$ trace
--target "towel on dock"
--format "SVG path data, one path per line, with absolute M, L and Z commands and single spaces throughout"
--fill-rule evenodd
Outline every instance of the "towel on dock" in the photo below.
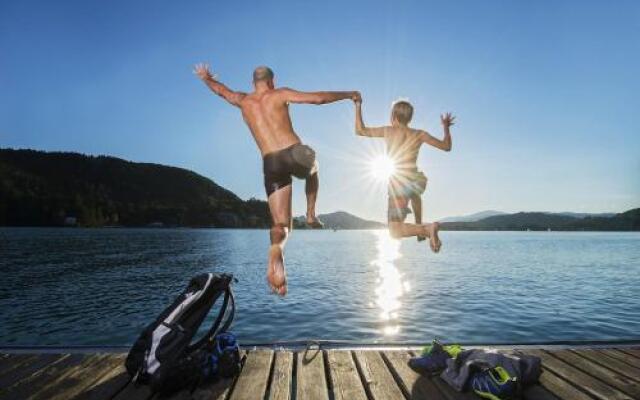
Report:
M 500 353 L 494 350 L 488 350 L 474 349 L 460 352 L 456 358 L 447 359 L 447 368 L 441 373 L 441 378 L 457 391 L 463 391 L 473 374 L 480 370 L 499 366 L 505 369 L 512 377 L 516 377 L 521 386 L 525 386 L 537 382 L 541 373 L 541 359 L 535 356 L 515 354 L 510 354 Z

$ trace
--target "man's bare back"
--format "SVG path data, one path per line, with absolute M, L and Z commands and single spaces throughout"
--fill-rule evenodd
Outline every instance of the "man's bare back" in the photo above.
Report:
M 262 92 L 254 92 L 247 95 L 243 98 L 239 105 L 241 109 L 243 118 L 250 130 L 263 156 L 265 155 L 301 142 L 300 139 L 294 131 L 290 117 L 286 89 L 268 89 Z
M 211 90 L 231 104 L 240 108 L 242 115 L 254 138 L 263 158 L 263 170 L 266 190 L 272 221 L 272 227 L 270 231 L 271 245 L 268 256 L 267 279 L 272 290 L 281 295 L 285 295 L 287 290 L 283 251 L 291 226 L 291 191 L 292 175 L 305 180 L 305 190 L 307 198 L 307 224 L 315 229 L 323 226 L 316 216 L 315 207 L 319 184 L 317 163 L 315 159 L 315 152 L 308 146 L 303 145 L 293 128 L 289 112 L 289 103 L 324 104 L 346 99 L 360 100 L 360 94 L 354 91 L 344 92 L 302 92 L 287 88 L 275 88 L 273 71 L 267 67 L 257 67 L 253 74 L 254 91 L 250 94 L 234 91 L 215 79 L 205 64 L 196 65 L 195 73 Z

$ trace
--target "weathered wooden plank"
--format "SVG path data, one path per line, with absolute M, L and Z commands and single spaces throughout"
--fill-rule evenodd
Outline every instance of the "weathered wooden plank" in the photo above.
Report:
M 584 392 L 579 390 L 567 381 L 559 377 L 549 370 L 544 370 L 540 377 L 540 386 L 552 393 L 557 397 L 563 400 L 592 400 L 593 398 Z M 526 392 L 524 397 L 528 400 L 537 400 L 537 397 L 533 396 L 528 396 Z
M 565 362 L 560 360 L 541 350 L 530 350 L 525 353 L 535 355 L 541 358 L 545 368 L 551 370 L 552 372 L 566 380 L 568 380 L 586 392 L 599 399 L 606 400 L 630 400 L 631 397 L 617 389 L 608 385 L 570 365 Z
M 123 362 L 125 357 L 124 355 L 121 355 L 119 365 L 117 365 L 78 395 L 75 400 L 105 400 L 113 398 L 118 393 L 130 382 L 131 378 L 126 370 Z
M 168 393 L 155 393 L 151 398 L 151 400 L 191 400 L 192 396 L 191 394 L 193 387 L 187 387 L 180 390 L 174 392 Z
M 558 400 L 559 398 L 552 393 L 546 388 L 539 384 L 534 384 L 524 389 L 522 396 L 525 400 Z
M 223 378 L 212 383 L 206 384 L 196 388 L 193 392 L 191 396 L 193 400 L 222 400 L 227 399 L 235 380 L 234 378 Z
M 146 400 L 150 399 L 154 395 L 150 388 L 146 385 L 140 385 L 133 382 L 130 382 L 112 399 L 117 400 Z
M 620 348 L 617 350 L 624 352 L 640 359 L 640 349 L 634 348 Z
M 332 350 L 325 353 L 328 361 L 331 381 L 330 385 L 335 400 L 367 400 L 367 397 L 351 354 L 349 351 Z
M 56 375 L 50 375 L 51 380 L 45 383 L 40 390 L 36 392 L 30 397 L 34 399 L 49 399 L 58 394 L 79 381 L 78 376 L 81 372 L 93 367 L 104 359 L 104 355 L 92 354 L 82 358 L 80 363 L 73 365 L 66 369 L 62 374 Z
M 277 351 L 274 356 L 275 356 L 273 372 L 271 378 L 271 383 L 269 395 L 269 400 L 291 400 L 291 388 L 293 368 L 293 353 L 289 351 Z
M 602 350 L 580 350 L 575 352 L 591 360 L 617 372 L 636 381 L 640 381 L 640 368 L 636 368 L 620 360 L 610 356 Z
M 640 368 L 640 359 L 616 349 L 606 349 L 601 351 L 610 357 L 618 359 L 636 368 Z
M 264 397 L 268 383 L 271 364 L 273 357 L 273 351 L 267 351 L 260 350 L 248 352 L 244 366 L 237 380 L 233 391 L 230 398 L 232 400 L 242 400 L 261 399 Z
M 13 362 L 13 358 L 17 355 L 13 353 L 1 353 L 0 356 L 0 373 L 9 365 Z
M 308 400 L 328 400 L 328 390 L 324 367 L 324 357 L 323 352 L 319 350 L 312 350 L 296 353 L 297 361 L 297 383 L 296 398 Z
M 78 367 L 70 369 L 66 374 L 34 395 L 33 400 L 43 399 L 52 400 L 63 400 L 73 398 L 83 392 L 83 390 L 91 385 L 118 365 L 122 364 L 122 358 L 117 356 L 104 354 L 98 354 L 90 357 Z
M 1 376 L 11 371 L 19 368 L 23 365 L 27 363 L 32 362 L 39 357 L 38 355 L 32 354 L 12 354 L 4 360 L 7 362 L 0 366 L 0 376 Z
M 386 399 L 403 399 L 404 397 L 401 389 L 396 382 L 392 374 L 389 370 L 380 353 L 376 351 L 354 351 L 354 355 L 356 360 L 357 366 L 362 376 L 362 382 L 366 390 L 372 398 L 377 400 Z
M 610 386 L 614 387 L 634 398 L 640 398 L 640 384 L 608 368 L 602 366 L 588 359 L 568 350 L 560 350 L 552 353 L 555 357 L 559 358 L 574 367 L 582 370 L 590 375 L 599 379 Z
M 174 393 L 168 394 L 156 394 L 151 398 L 154 400 L 192 400 L 192 398 L 191 391 L 187 389 L 183 389 Z
M 41 355 L 22 364 L 17 368 L 12 369 L 6 373 L 0 376 L 0 388 L 7 388 L 18 383 L 23 379 L 27 378 L 47 366 L 60 360 L 69 355 L 63 354 L 41 354 Z
M 57 362 L 49 365 L 42 369 L 14 384 L 9 387 L 3 388 L 0 392 L 0 399 L 21 399 L 29 397 L 60 377 L 72 368 L 80 364 L 87 356 L 79 354 L 71 354 Z
M 439 390 L 431 379 L 421 375 L 411 369 L 408 365 L 408 361 L 411 356 L 410 353 L 403 351 L 386 351 L 382 353 L 389 363 L 391 372 L 395 377 L 406 396 L 413 399 L 421 399 L 446 400 L 446 397 Z

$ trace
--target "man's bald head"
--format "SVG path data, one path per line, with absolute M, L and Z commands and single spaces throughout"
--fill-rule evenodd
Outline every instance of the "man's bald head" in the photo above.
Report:
M 266 66 L 259 66 L 254 70 L 253 75 L 253 80 L 254 84 L 258 83 L 259 82 L 266 82 L 268 83 L 273 81 L 274 75 L 273 71 L 268 67 Z

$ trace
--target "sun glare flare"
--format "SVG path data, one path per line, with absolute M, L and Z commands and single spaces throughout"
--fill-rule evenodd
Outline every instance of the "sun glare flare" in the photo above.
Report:
M 385 154 L 380 154 L 373 158 L 370 162 L 370 172 L 373 177 L 377 180 L 386 182 L 395 172 L 396 170 L 395 161 Z

